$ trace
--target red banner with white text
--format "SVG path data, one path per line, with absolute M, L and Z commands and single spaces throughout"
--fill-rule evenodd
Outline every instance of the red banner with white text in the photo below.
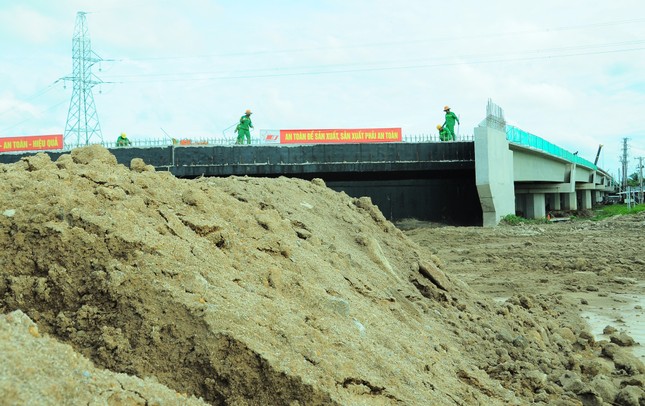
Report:
M 364 143 L 387 142 L 402 142 L 402 132 L 401 128 L 364 128 L 360 129 L 309 129 L 287 130 L 280 130 L 280 144 L 306 144 L 329 143 Z
M 63 134 L 55 134 L 53 135 L 19 136 L 17 137 L 0 137 L 0 152 L 30 151 L 43 150 L 52 150 L 63 149 Z

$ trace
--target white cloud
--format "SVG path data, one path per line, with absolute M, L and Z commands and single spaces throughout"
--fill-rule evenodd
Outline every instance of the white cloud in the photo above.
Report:
M 26 115 L 32 116 L 36 116 L 40 110 L 37 107 L 30 103 L 17 99 L 13 94 L 5 93 L 0 96 L 0 118 L 4 122 L 9 122 L 16 119 L 22 118 Z
M 641 116 L 645 109 L 644 50 L 623 51 L 645 46 L 644 2 L 628 0 L 591 6 L 585 0 L 563 2 L 552 0 L 530 3 L 505 0 L 485 3 L 468 0 L 446 3 L 406 0 L 298 2 L 279 0 L 270 3 L 250 0 L 243 3 L 206 0 L 169 1 L 135 0 L 94 1 L 66 0 L 54 3 L 28 0 L 17 5 L 0 4 L 1 46 L 14 59 L 0 59 L 8 80 L 1 89 L 22 100 L 71 70 L 71 39 L 77 10 L 89 11 L 87 21 L 95 53 L 118 61 L 102 63 L 101 78 L 121 83 L 101 86 L 103 94 L 94 93 L 106 140 L 126 129 L 133 136 L 162 136 L 160 127 L 179 133 L 219 133 L 247 108 L 254 108 L 256 128 L 402 125 L 407 133 L 435 132 L 434 126 L 443 119 L 442 106 L 449 103 L 462 118 L 461 133 L 470 133 L 484 116 L 488 97 L 505 108 L 509 122 L 570 150 L 585 149 L 584 156 L 593 160 L 598 143 L 605 143 L 607 162 L 613 166 L 620 137 L 631 136 L 635 151 L 645 140 L 636 135 L 645 132 Z M 65 107 L 43 113 L 41 118 L 20 126 L 31 133 L 65 123 Z M 31 101 L 43 111 L 72 93 L 58 88 L 46 97 Z M 149 59 L 162 56 L 179 58 Z
M 0 35 L 11 40 L 16 45 L 22 43 L 26 43 L 30 46 L 37 45 L 50 45 L 62 32 L 60 24 L 53 18 L 26 6 L 20 5 L 8 7 L 0 13 Z

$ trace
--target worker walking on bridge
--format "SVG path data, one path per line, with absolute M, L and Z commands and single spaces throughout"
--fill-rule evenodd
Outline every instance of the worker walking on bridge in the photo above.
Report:
M 459 119 L 455 113 L 451 111 L 450 107 L 445 105 L 444 109 L 445 115 L 445 121 L 443 127 L 447 129 L 451 135 L 451 139 L 454 140 L 456 139 L 454 130 L 455 122 L 459 125 Z
M 245 113 L 241 118 L 235 130 L 238 134 L 236 144 L 244 144 L 245 137 L 248 145 L 252 144 L 251 143 L 250 128 L 254 128 L 251 119 L 251 115 L 252 113 L 250 109 L 247 109 Z

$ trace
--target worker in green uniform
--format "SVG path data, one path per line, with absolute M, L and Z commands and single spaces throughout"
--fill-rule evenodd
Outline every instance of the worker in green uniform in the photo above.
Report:
M 455 122 L 459 125 L 459 119 L 455 113 L 451 111 L 449 106 L 445 106 L 444 108 L 445 116 L 445 121 L 443 127 L 447 129 L 451 135 L 451 139 L 454 140 L 456 139 L 454 130 Z
M 117 147 L 121 147 L 130 146 L 131 144 L 130 140 L 127 137 L 126 133 L 122 132 L 116 141 L 116 145 Z
M 441 141 L 450 141 L 454 140 L 453 136 L 450 133 L 445 127 L 440 124 L 436 127 L 439 132 L 439 137 Z
M 252 114 L 251 110 L 247 109 L 244 115 L 240 119 L 239 123 L 236 127 L 235 131 L 238 135 L 237 137 L 236 144 L 244 144 L 244 141 L 246 138 L 247 144 L 251 144 L 250 128 L 254 128 L 251 119 L 251 114 Z

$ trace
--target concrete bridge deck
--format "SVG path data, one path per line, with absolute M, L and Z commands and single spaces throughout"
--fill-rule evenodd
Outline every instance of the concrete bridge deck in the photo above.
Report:
M 589 208 L 613 187 L 607 174 L 585 161 L 576 162 L 565 156 L 557 156 L 533 146 L 507 140 L 506 133 L 487 127 L 477 127 L 473 141 L 454 142 L 346 144 L 223 146 L 173 146 L 145 148 L 120 148 L 111 150 L 119 162 L 128 166 L 132 158 L 141 158 L 159 170 L 169 171 L 179 177 L 192 178 L 202 176 L 288 176 L 306 179 L 321 178 L 333 189 L 345 192 L 351 196 L 370 196 L 388 219 L 393 220 L 409 218 L 462 225 L 496 225 L 504 215 L 519 213 L 527 217 L 544 217 L 549 210 Z M 0 163 L 16 162 L 24 154 L 0 154 Z M 49 152 L 53 160 L 65 152 Z

